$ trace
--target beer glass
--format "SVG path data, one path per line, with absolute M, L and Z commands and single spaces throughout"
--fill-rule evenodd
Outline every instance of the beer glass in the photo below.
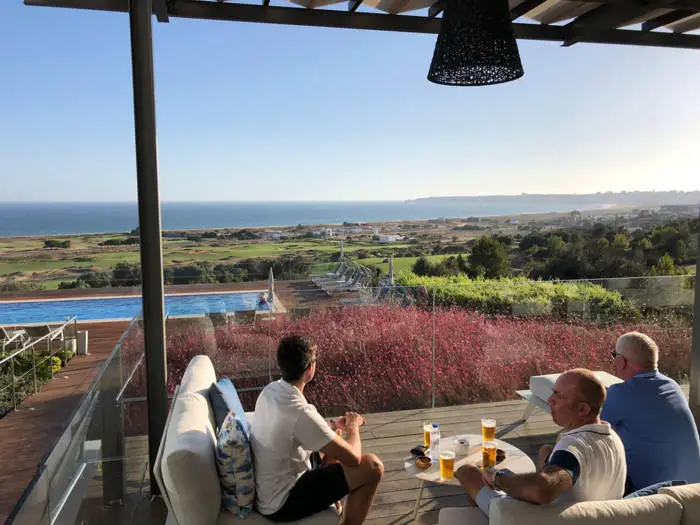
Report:
M 494 419 L 482 419 L 481 424 L 482 436 L 483 442 L 491 441 L 495 440 L 495 436 L 496 422 Z
M 430 447 L 431 445 L 431 433 L 432 427 L 431 423 L 427 422 L 423 422 L 423 433 L 424 443 L 423 443 L 425 447 Z
M 495 442 L 484 442 L 482 446 L 482 462 L 483 468 L 494 467 L 496 463 L 497 448 Z
M 441 449 L 439 457 L 440 475 L 441 480 L 445 481 L 450 479 L 454 477 L 455 452 L 452 450 L 443 450 Z

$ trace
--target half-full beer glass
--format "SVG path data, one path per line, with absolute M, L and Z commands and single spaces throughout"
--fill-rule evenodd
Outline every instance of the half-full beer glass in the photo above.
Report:
M 482 438 L 484 442 L 491 441 L 495 440 L 495 435 L 496 423 L 495 419 L 482 419 L 481 424 L 482 434 Z
M 483 468 L 494 467 L 496 464 L 497 448 L 495 442 L 483 442 L 482 449 L 482 462 Z

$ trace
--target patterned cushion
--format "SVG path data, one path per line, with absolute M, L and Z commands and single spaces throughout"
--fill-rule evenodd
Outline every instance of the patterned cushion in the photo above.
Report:
M 659 493 L 660 489 L 670 487 L 686 485 L 688 481 L 680 480 L 671 480 L 654 484 L 638 490 L 627 495 L 622 499 L 631 499 L 637 497 L 642 497 L 651 495 Z
M 248 437 L 240 420 L 236 419 L 235 414 L 231 411 L 224 420 L 218 434 L 216 453 L 216 462 L 222 489 L 222 499 L 224 507 L 240 518 L 246 517 L 253 509 L 255 497 L 255 482 L 251 449 Z
M 227 377 L 222 377 L 218 382 L 212 383 L 209 389 L 209 398 L 214 414 L 216 428 L 220 429 L 226 416 L 231 412 L 234 412 L 237 419 L 241 421 L 243 427 L 246 435 L 249 433 L 249 426 L 246 420 L 246 416 L 237 392 L 231 380 Z

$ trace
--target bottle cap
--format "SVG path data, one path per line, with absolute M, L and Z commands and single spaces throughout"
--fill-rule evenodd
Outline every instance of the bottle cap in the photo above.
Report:
M 432 426 L 432 428 L 436 429 L 437 427 L 438 429 L 438 424 L 434 423 Z

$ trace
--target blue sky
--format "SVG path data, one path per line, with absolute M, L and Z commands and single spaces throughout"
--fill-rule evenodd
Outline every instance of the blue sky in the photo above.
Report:
M 399 199 L 436 195 L 560 193 L 630 190 L 700 189 L 700 105 L 696 102 L 700 77 L 699 52 L 581 44 L 565 49 L 553 43 L 519 41 L 526 77 L 514 83 L 486 88 L 452 88 L 430 84 L 426 78 L 436 36 L 172 19 L 170 24 L 154 24 L 156 89 L 161 197 L 165 200 L 314 200 Z M 119 14 L 23 6 L 21 0 L 1 0 L 0 5 L 0 61 L 3 81 L 0 90 L 0 200 L 127 201 L 136 197 L 131 73 L 128 16 Z

